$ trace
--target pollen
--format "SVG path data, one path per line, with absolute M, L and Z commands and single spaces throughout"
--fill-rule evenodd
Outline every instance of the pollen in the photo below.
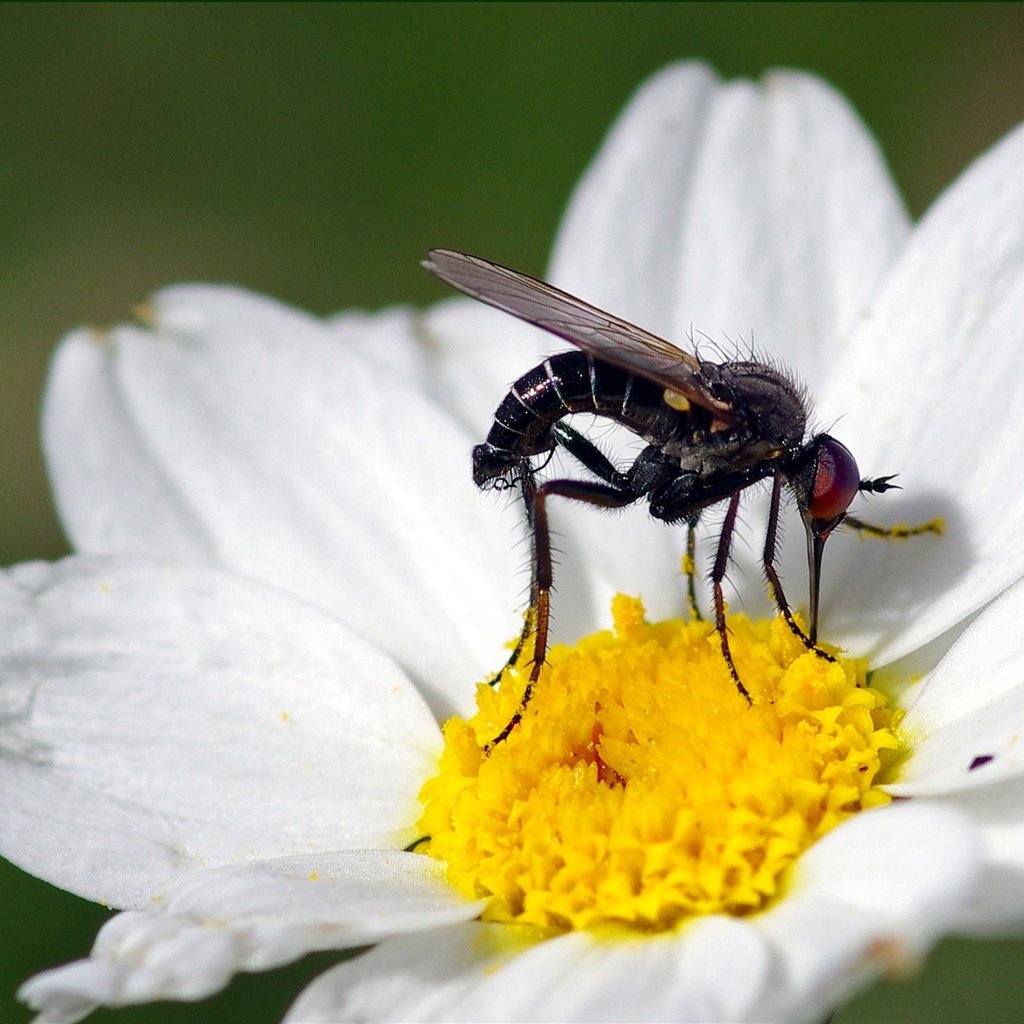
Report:
M 416 849 L 445 861 L 448 881 L 469 898 L 488 900 L 483 918 L 559 931 L 616 927 L 648 932 L 671 929 L 700 914 L 753 914 L 781 896 L 791 864 L 814 842 L 848 817 L 889 801 L 875 781 L 898 754 L 897 713 L 866 683 L 864 664 L 854 660 L 826 660 L 809 651 L 782 620 L 753 622 L 740 615 L 729 617 L 730 647 L 753 704 L 743 699 L 725 666 L 714 626 L 703 621 L 647 623 L 641 601 L 619 595 L 612 603 L 614 629 L 590 636 L 574 646 L 553 646 L 520 724 L 487 754 L 483 748 L 512 719 L 529 669 L 506 671 L 499 689 L 480 684 L 475 717 L 447 721 L 438 774 L 422 787 L 420 829 L 430 838 Z
M 666 388 L 663 393 L 663 401 L 669 406 L 677 411 L 688 412 L 691 407 L 690 401 L 682 394 L 671 389 Z

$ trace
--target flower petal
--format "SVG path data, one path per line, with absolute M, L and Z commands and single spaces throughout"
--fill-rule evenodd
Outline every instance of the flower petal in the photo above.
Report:
M 911 741 L 912 754 L 902 767 L 897 782 L 886 787 L 893 795 L 909 797 L 947 794 L 991 785 L 1024 774 L 1024 669 L 1020 657 L 1020 633 L 1024 612 L 1024 581 L 1012 587 L 981 614 L 956 642 L 920 689 L 901 726 Z
M 503 643 L 516 632 L 517 559 L 510 550 L 507 526 L 474 491 L 469 466 L 470 434 L 408 382 L 389 375 L 342 343 L 329 325 L 238 289 L 181 285 L 153 298 L 152 329 L 119 327 L 105 340 L 80 331 L 66 339 L 54 363 L 45 406 L 45 445 L 62 516 L 77 549 L 91 553 L 143 552 L 228 567 L 272 582 L 326 607 L 371 641 L 400 659 L 442 714 L 471 701 L 471 681 L 493 671 Z M 373 334 L 384 347 L 393 328 L 403 346 L 407 326 L 392 310 Z
M 980 831 L 983 847 L 984 868 L 977 892 L 956 920 L 956 930 L 961 933 L 987 935 L 1019 933 L 1024 926 L 1024 778 L 1018 775 L 983 787 L 966 790 L 941 798 L 942 803 L 956 808 L 970 818 Z
M 409 336 L 403 348 L 392 340 L 386 346 L 379 343 L 367 320 L 366 314 L 346 313 L 331 322 L 347 346 L 356 348 L 383 371 L 415 383 L 461 421 L 472 436 L 483 442 L 491 426 L 495 411 L 512 382 L 565 344 L 549 334 L 473 300 L 459 298 L 439 303 L 408 322 Z M 603 586 L 594 597 L 592 575 L 586 568 L 594 553 L 588 549 L 577 552 L 569 523 L 577 516 L 593 516 L 593 510 L 569 509 L 557 502 L 551 513 L 553 535 L 567 548 L 558 570 L 558 599 L 551 636 L 553 642 L 573 641 L 594 630 L 596 624 L 607 620 L 609 600 L 614 592 Z M 492 521 L 489 526 L 500 550 L 515 556 L 518 591 L 509 601 L 508 608 L 522 607 L 530 569 L 524 509 L 517 492 L 476 494 L 473 499 Z M 679 593 L 678 581 L 662 582 L 660 594 L 669 593 L 658 607 L 668 606 Z M 455 706 L 463 707 L 471 691 L 464 679 Z M 494 646 L 489 665 L 491 671 L 501 666 L 500 648 Z M 387 311 L 390 323 L 409 315 L 406 311 Z M 563 461 L 556 452 L 550 471 L 556 476 Z M 642 527 L 647 535 L 664 532 L 647 522 Z M 567 473 L 579 474 L 578 463 L 567 468 Z M 499 585 L 508 581 L 495 572 L 494 581 Z M 507 630 L 510 636 L 519 627 L 516 623 Z
M 854 323 L 906 242 L 910 223 L 875 143 L 844 99 L 816 77 L 793 72 L 773 72 L 760 84 L 743 81 L 722 84 L 704 64 L 674 64 L 647 82 L 622 114 L 576 192 L 559 233 L 550 276 L 559 285 L 682 346 L 705 337 L 706 358 L 727 358 L 754 343 L 788 366 L 814 390 L 828 374 Z M 599 517 L 579 512 L 568 521 L 566 549 L 600 555 L 595 569 L 598 611 L 615 590 L 643 595 L 653 619 L 678 614 L 684 599 L 678 566 L 684 543 L 680 530 L 642 523 L 640 516 Z M 752 527 L 734 548 L 734 584 L 746 611 L 766 611 L 759 557 L 765 502 L 745 502 L 744 518 Z
M 116 907 L 143 907 L 176 877 L 194 868 L 314 851 L 375 846 L 399 848 L 414 838 L 418 789 L 434 765 L 440 744 L 439 731 L 422 699 L 395 665 L 317 609 L 271 588 L 213 571 L 147 562 L 70 559 L 52 566 L 31 563 L 0 575 L 0 675 L 2 687 L 0 840 L 6 857 L 65 889 Z
M 1024 789 L 1019 784 L 1007 785 L 976 794 L 976 799 L 969 801 L 964 797 L 949 801 L 971 815 L 978 823 L 982 833 L 984 848 L 984 867 L 979 885 L 972 899 L 955 921 L 955 929 L 958 933 L 988 936 L 997 935 L 1019 935 L 1024 927 L 1024 823 L 1021 819 L 1021 809 L 1024 804 Z M 993 813 L 998 808 L 1002 820 L 989 823 Z
M 346 311 L 329 321 L 344 345 L 387 373 L 413 385 L 457 417 L 474 439 L 483 440 L 492 422 L 494 412 L 512 382 L 552 352 L 567 346 L 550 334 L 472 299 L 460 297 L 439 302 L 424 311 L 394 309 L 373 315 Z
M 1021 126 L 975 162 L 935 204 L 916 230 L 903 258 L 892 270 L 820 406 L 827 418 L 845 414 L 843 434 L 867 475 L 897 472 L 904 491 L 878 499 L 870 514 L 886 521 L 915 522 L 945 516 L 946 530 L 941 538 L 925 537 L 903 545 L 846 543 L 829 552 L 830 574 L 843 583 L 822 595 L 828 637 L 883 664 L 916 649 L 980 609 L 1024 573 L 1024 492 L 1016 486 L 1024 456 L 1024 395 L 1018 387 L 1023 367 L 1019 339 L 1024 303 L 1024 133 Z
M 912 798 L 939 797 L 968 815 L 982 833 L 985 867 L 979 890 L 957 922 L 957 930 L 986 935 L 1019 930 L 1024 923 L 1024 759 L 1021 755 L 1021 723 L 1024 718 L 1024 672 L 1019 663 L 1019 632 L 1024 603 L 1024 583 L 1017 584 L 998 599 L 975 620 L 921 686 L 902 726 L 912 741 L 912 754 L 903 767 L 898 782 L 885 787 L 894 795 Z
M 850 326 L 907 240 L 909 222 L 875 142 L 843 98 L 815 76 L 789 71 L 770 72 L 760 85 L 743 80 L 724 84 L 702 63 L 670 65 L 643 85 L 621 116 L 575 194 L 560 231 L 552 264 L 554 281 L 585 299 L 682 345 L 695 332 L 715 342 L 751 338 L 815 386 Z
M 693 922 L 681 934 L 617 940 L 577 932 L 525 946 L 499 926 L 473 925 L 453 927 L 434 934 L 429 949 L 404 938 L 389 941 L 353 961 L 341 964 L 314 981 L 291 1008 L 286 1020 L 314 1024 L 352 1020 L 487 1021 L 695 1021 L 748 1019 L 764 979 L 767 962 L 766 950 L 752 929 L 728 918 L 712 917 Z
M 286 964 L 311 951 L 351 948 L 397 934 L 418 933 L 475 917 L 480 907 L 459 897 L 443 879 L 443 866 L 427 857 L 402 852 L 349 851 L 281 859 L 195 872 L 171 889 L 154 909 L 117 914 L 101 930 L 90 958 L 37 976 L 24 985 L 19 995 L 48 1020 L 75 1020 L 98 1006 L 122 1006 L 164 999 L 197 1000 L 222 989 L 236 972 L 265 970 Z
M 916 802 L 864 812 L 830 833 L 800 858 L 789 891 L 775 907 L 750 922 L 774 945 L 778 957 L 756 1020 L 822 1019 L 854 991 L 881 974 L 906 975 L 914 971 L 931 945 L 946 931 L 975 891 L 982 863 L 979 838 L 966 817 L 949 808 Z

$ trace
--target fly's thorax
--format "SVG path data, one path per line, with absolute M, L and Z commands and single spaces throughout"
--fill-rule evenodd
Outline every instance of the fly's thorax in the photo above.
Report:
M 751 437 L 747 431 L 733 429 L 728 432 L 720 431 L 695 434 L 689 442 L 664 445 L 662 449 L 665 455 L 677 461 L 681 470 L 704 477 L 734 474 L 750 470 L 754 467 L 763 467 L 762 476 L 774 472 L 773 463 L 781 457 L 788 463 L 790 450 L 782 448 L 774 442 Z
M 768 365 L 753 361 L 722 363 L 718 368 L 719 385 L 728 392 L 725 396 L 738 416 L 740 427 L 747 435 L 751 445 L 764 444 L 766 452 L 774 449 L 791 450 L 803 442 L 807 418 L 807 406 L 801 387 L 784 373 Z
M 719 414 L 694 404 L 687 414 L 679 414 L 687 423 L 668 443 L 662 438 L 662 448 L 666 455 L 679 461 L 681 469 L 703 477 L 749 471 L 762 466 L 766 475 L 779 460 L 788 464 L 801 449 L 806 421 L 806 408 L 800 389 L 791 379 L 769 365 L 750 361 L 719 364 L 705 362 L 701 367 L 701 377 L 709 393 L 730 411 L 726 414 Z

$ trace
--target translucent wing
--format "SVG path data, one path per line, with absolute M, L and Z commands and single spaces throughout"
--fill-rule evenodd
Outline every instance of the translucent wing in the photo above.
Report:
M 482 258 L 446 249 L 431 249 L 424 267 L 449 284 L 468 295 L 537 326 L 576 345 L 597 358 L 643 377 L 682 395 L 726 420 L 733 420 L 732 406 L 711 394 L 697 358 L 659 337 L 599 309 L 541 280 Z

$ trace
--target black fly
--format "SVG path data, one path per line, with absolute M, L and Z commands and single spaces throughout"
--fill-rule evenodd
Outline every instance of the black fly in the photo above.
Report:
M 553 495 L 607 508 L 621 508 L 646 498 L 652 516 L 668 523 L 686 523 L 691 556 L 696 525 L 704 508 L 728 501 L 711 576 L 716 624 L 724 660 L 741 695 L 750 700 L 730 654 L 722 587 L 742 491 L 767 477 L 773 481 L 763 560 L 764 571 L 774 600 L 793 632 L 811 649 L 829 659 L 816 645 L 821 562 L 824 543 L 840 522 L 883 537 L 889 533 L 846 514 L 857 492 L 880 493 L 894 487 L 891 476 L 862 480 L 851 452 L 824 432 L 805 438 L 808 409 L 800 387 L 778 370 L 757 361 L 708 362 L 533 277 L 486 260 L 450 250 L 433 249 L 423 266 L 460 291 L 559 336 L 583 350 L 555 354 L 519 378 L 499 405 L 486 441 L 473 449 L 473 478 L 480 489 L 520 487 L 532 533 L 534 554 L 530 615 L 510 663 L 515 663 L 530 633 L 534 638 L 532 671 L 515 715 L 486 749 L 504 740 L 521 720 L 546 655 L 552 581 L 552 555 L 546 501 Z M 775 566 L 778 519 L 783 485 L 792 490 L 806 529 L 810 579 L 809 634 L 802 632 L 787 604 Z M 641 437 L 648 444 L 629 468 L 620 471 L 597 447 L 563 420 L 578 412 L 607 417 Z M 535 456 L 548 456 L 558 447 L 572 455 L 595 479 L 536 479 Z M 935 528 L 912 528 L 906 535 Z

